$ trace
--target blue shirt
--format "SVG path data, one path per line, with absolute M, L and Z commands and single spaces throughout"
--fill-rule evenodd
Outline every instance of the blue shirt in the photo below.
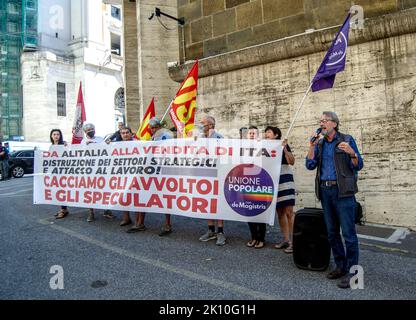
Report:
M 320 180 L 323 181 L 329 180 L 333 181 L 337 180 L 337 179 L 334 161 L 334 153 L 337 140 L 339 134 L 338 131 L 331 142 L 329 142 L 324 137 L 322 148 L 322 159 L 320 176 Z M 355 167 L 351 158 L 350 165 L 351 169 L 358 171 L 362 169 L 363 165 L 363 161 L 355 141 L 351 136 L 350 139 L 349 144 L 357 155 L 358 159 L 358 163 Z M 314 154 L 314 158 L 311 160 L 306 157 L 306 168 L 309 170 L 313 170 L 317 167 L 318 163 L 318 145 L 315 145 Z
M 208 138 L 222 139 L 223 137 L 223 136 L 215 131 L 213 132 L 212 132 L 210 136 Z
M 152 141 L 158 141 L 165 140 L 173 138 L 172 133 L 172 132 L 164 128 L 160 128 L 152 137 Z

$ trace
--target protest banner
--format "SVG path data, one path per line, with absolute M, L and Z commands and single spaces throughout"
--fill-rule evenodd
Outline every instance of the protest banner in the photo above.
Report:
M 80 207 L 142 212 L 151 212 L 178 215 L 193 218 L 232 220 L 236 221 L 259 222 L 274 224 L 275 208 L 278 189 L 282 152 L 281 141 L 277 140 L 194 139 L 173 139 L 158 141 L 136 141 L 84 145 L 60 146 L 52 146 L 48 152 L 37 150 L 35 156 L 34 204 L 50 204 Z

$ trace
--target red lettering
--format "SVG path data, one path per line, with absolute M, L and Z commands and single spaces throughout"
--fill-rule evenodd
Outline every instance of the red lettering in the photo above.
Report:
M 151 185 L 151 179 L 154 179 L 152 178 L 148 179 L 150 180 L 146 180 L 144 177 L 140 177 L 140 181 L 143 187 L 143 190 L 149 190 L 149 189 Z
M 217 212 L 217 199 L 211 199 L 211 206 L 210 206 L 211 208 L 210 213 L 212 214 L 216 214 Z
M 146 204 L 144 203 L 140 203 L 139 194 L 135 193 L 134 196 L 134 206 L 137 207 L 146 207 Z
M 102 193 L 98 192 L 93 192 L 93 199 L 92 201 L 94 204 L 101 200 L 103 197 Z
M 109 181 L 109 186 L 111 190 L 122 190 L 126 189 L 127 181 L 127 177 L 111 177 Z
M 51 190 L 47 189 L 44 190 L 45 194 L 44 194 L 45 196 L 45 200 L 52 200 Z
M 193 190 L 193 185 L 197 182 L 196 179 L 188 179 L 189 186 L 189 190 L 186 192 L 188 192 L 192 194 Z
M 177 197 L 174 195 L 163 195 L 163 198 L 167 200 L 167 203 L 166 208 L 168 209 L 172 209 L 172 201 Z
M 202 198 L 193 198 L 192 201 L 192 211 L 194 212 L 207 213 L 207 209 L 208 205 L 209 204 L 207 200 Z
M 88 203 L 87 204 L 91 203 L 91 191 L 87 191 L 85 192 L 84 193 L 84 203 Z
M 201 154 L 209 155 L 208 149 L 205 147 L 200 147 L 196 154 L 198 155 Z
M 217 147 L 216 150 L 216 155 L 223 155 L 227 154 L 227 148 L 223 147 Z
M 158 191 L 162 191 L 163 188 L 165 184 L 166 178 L 164 178 L 164 177 L 159 180 L 158 178 L 152 177 L 149 179 L 153 179 L 155 186 L 157 190 Z
M 103 198 L 102 203 L 104 205 L 109 205 L 110 203 L 111 192 L 105 192 L 103 193 L 102 194 L 102 200 Z
M 51 152 L 53 153 L 46 151 L 43 152 L 43 157 L 53 157 L 57 158 L 58 156 L 57 152 L 55 151 Z
M 166 182 L 166 189 L 171 192 L 176 192 L 178 188 L 178 181 L 174 178 L 168 178 Z M 186 192 L 184 191 L 179 191 L 182 192 Z M 160 189 L 157 190 L 160 191 Z
M 126 193 L 128 194 L 120 194 L 119 201 L 120 205 L 125 206 L 129 206 L 131 202 L 131 193 Z M 125 201 L 123 195 L 125 195 Z
M 206 179 L 202 179 L 197 183 L 196 188 L 197 192 L 202 195 L 206 195 L 212 192 L 212 186 L 210 181 Z M 202 187 L 206 186 L 205 187 L 205 188 Z
M 66 201 L 65 192 L 66 194 L 65 190 L 58 190 L 56 193 L 56 199 L 61 202 L 65 202 Z
M 137 179 L 137 177 L 133 177 L 132 181 L 128 189 L 130 190 L 135 189 L 137 190 L 141 190 L 139 183 Z
M 184 211 L 188 211 L 191 205 L 189 198 L 185 196 L 182 196 L 177 199 L 177 205 L 179 209 Z M 185 201 L 185 205 L 182 204 L 183 201 Z
M 163 205 L 158 195 L 153 193 L 149 200 L 147 204 L 147 207 L 158 206 L 159 208 L 163 208 Z
M 219 193 L 219 185 L 218 180 L 215 180 L 214 183 L 214 189 L 213 193 L 214 195 L 218 195 Z

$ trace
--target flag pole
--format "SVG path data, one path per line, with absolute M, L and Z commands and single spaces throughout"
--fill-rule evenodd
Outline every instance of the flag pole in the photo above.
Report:
M 295 122 L 302 107 L 304 103 L 306 98 L 312 87 L 313 83 L 313 81 L 312 80 L 301 101 L 293 119 L 287 132 L 284 138 L 285 139 L 287 139 L 290 133 L 293 128 L 294 122 Z
M 172 100 L 165 112 L 162 118 L 161 117 L 161 121 L 162 123 L 165 117 L 166 117 L 168 113 L 171 108 L 172 104 L 174 100 Z

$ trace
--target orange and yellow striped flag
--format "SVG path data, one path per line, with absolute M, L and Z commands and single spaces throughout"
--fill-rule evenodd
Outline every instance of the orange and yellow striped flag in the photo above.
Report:
M 188 133 L 193 129 L 195 120 L 196 104 L 197 91 L 198 75 L 198 61 L 196 61 L 189 73 L 187 77 L 186 77 L 177 93 L 175 98 L 171 104 L 171 107 L 169 113 L 172 120 L 177 129 L 177 137 L 187 137 Z
M 135 139 L 140 140 L 150 140 L 151 138 L 151 132 L 149 126 L 149 122 L 151 118 L 155 117 L 155 113 L 154 98 L 152 98 L 152 99 L 143 118 L 143 120 L 138 130 L 135 135 Z

